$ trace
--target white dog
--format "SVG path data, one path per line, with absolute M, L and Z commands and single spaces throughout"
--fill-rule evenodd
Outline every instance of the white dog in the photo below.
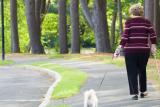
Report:
M 84 93 L 84 107 L 98 107 L 98 99 L 96 95 L 96 92 L 92 89 L 87 91 Z

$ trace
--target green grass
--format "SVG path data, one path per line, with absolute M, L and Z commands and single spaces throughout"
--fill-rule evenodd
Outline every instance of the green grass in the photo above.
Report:
M 124 67 L 125 66 L 125 62 L 123 57 L 116 58 L 114 59 L 112 58 L 112 54 L 59 54 L 55 53 L 53 54 L 49 54 L 48 57 L 52 59 L 58 59 L 60 58 L 68 60 L 80 60 L 91 61 L 98 62 L 96 61 L 102 62 L 106 64 L 112 64 L 116 65 L 120 67 Z
M 0 66 L 9 65 L 15 63 L 13 61 L 7 60 L 4 61 L 0 60 Z
M 59 105 L 53 107 L 71 107 L 71 106 L 65 104 L 61 104 Z M 54 106 L 46 106 L 48 107 L 52 107 Z
M 62 79 L 58 84 L 55 89 L 52 95 L 52 98 L 56 99 L 60 99 L 69 97 L 74 95 L 78 93 L 79 92 L 81 87 L 85 82 L 87 78 L 87 74 L 77 69 L 66 67 L 59 65 L 56 64 L 56 65 L 48 63 L 49 64 L 45 63 L 35 63 L 32 65 L 37 66 L 38 66 L 52 70 L 54 70 L 60 74 L 62 78 Z
M 78 60 L 80 56 L 80 54 L 62 54 L 55 53 L 51 54 L 48 54 L 48 57 L 51 59 L 60 59 L 60 58 L 64 59 L 68 59 L 72 60 L 77 59 Z

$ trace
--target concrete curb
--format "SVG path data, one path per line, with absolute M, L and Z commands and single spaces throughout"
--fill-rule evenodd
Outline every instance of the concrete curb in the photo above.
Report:
M 54 89 L 59 82 L 60 82 L 61 78 L 61 76 L 56 72 L 52 70 L 47 69 L 39 67 L 37 67 L 29 65 L 26 65 L 22 67 L 25 69 L 29 69 L 38 71 L 46 73 L 55 79 L 54 83 L 51 85 L 46 94 L 44 99 L 40 105 L 37 107 L 45 107 L 49 104 L 51 97 L 52 93 L 54 90 Z

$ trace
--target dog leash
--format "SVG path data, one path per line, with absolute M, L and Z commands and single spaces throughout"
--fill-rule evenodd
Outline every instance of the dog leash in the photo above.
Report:
M 103 83 L 106 76 L 107 72 L 105 71 L 102 79 L 98 88 L 99 91 Z M 112 57 L 112 62 L 114 58 L 114 54 Z
M 101 87 L 106 76 L 106 72 L 107 74 L 106 70 L 105 72 L 102 79 L 98 88 L 99 91 Z

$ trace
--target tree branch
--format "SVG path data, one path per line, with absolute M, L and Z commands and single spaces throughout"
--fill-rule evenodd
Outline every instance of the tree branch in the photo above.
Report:
M 41 3 L 41 23 L 42 23 L 44 19 L 46 14 L 48 11 L 49 7 L 51 3 L 51 1 L 49 0 L 45 1 L 47 0 L 42 0 Z
M 92 19 L 92 16 L 89 10 L 87 0 L 80 0 L 81 6 L 82 6 L 82 10 L 85 16 L 85 17 L 89 24 L 92 29 L 94 26 Z

